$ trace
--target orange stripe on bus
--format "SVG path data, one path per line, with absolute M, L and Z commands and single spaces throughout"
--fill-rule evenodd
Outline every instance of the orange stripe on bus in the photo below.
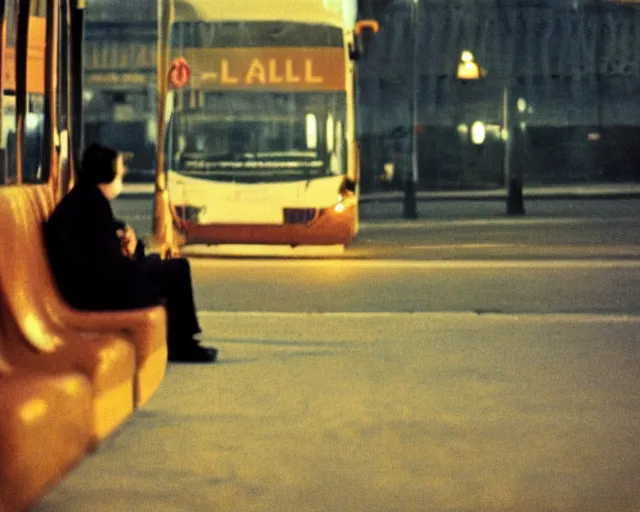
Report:
M 346 90 L 345 65 L 346 57 L 344 48 L 262 48 L 201 49 L 191 48 L 185 49 L 174 56 L 185 58 L 191 69 L 191 88 L 201 90 L 255 90 L 288 91 L 335 91 Z
M 46 38 L 46 17 L 31 17 L 29 21 L 28 47 L 27 88 L 27 93 L 45 94 L 45 60 Z M 3 88 L 7 90 L 15 90 L 16 86 L 15 67 L 15 48 L 11 47 L 7 47 L 4 52 L 3 73 Z M 3 25 L 3 41 L 6 41 L 6 21 Z

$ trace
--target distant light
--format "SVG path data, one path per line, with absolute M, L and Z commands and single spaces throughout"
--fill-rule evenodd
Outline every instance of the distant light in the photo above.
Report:
M 42 114 L 26 113 L 26 131 L 35 131 L 39 129 L 41 122 L 43 117 Z
M 527 103 L 525 99 L 523 98 L 519 98 L 517 101 L 517 108 L 520 113 L 524 113 L 526 111 L 527 107 Z
M 327 117 L 326 126 L 326 146 L 327 152 L 333 151 L 334 147 L 335 138 L 334 129 L 334 118 L 330 113 Z M 309 114 L 310 116 L 314 116 L 315 120 L 315 114 Z M 308 148 L 310 149 L 316 149 L 315 148 Z
M 457 70 L 457 78 L 465 82 L 469 80 L 479 80 L 487 75 L 487 70 L 479 66 L 477 62 L 475 62 L 475 58 L 472 52 L 468 50 L 463 50 L 461 55 Z
M 484 144 L 486 137 L 486 128 L 484 123 L 480 121 L 477 121 L 473 123 L 471 130 L 471 139 L 474 144 L 479 145 Z
M 383 173 L 381 177 L 382 180 L 386 182 L 391 182 L 393 179 L 394 172 L 395 170 L 394 166 L 395 167 L 393 162 L 388 162 L 384 164 L 383 169 Z
M 474 56 L 472 52 L 468 50 L 464 50 L 461 55 L 461 61 L 465 63 L 469 63 L 474 61 Z
M 467 135 L 469 130 L 467 125 L 465 124 L 461 124 L 457 126 L 457 130 L 458 134 L 462 136 Z
M 315 115 L 311 113 L 306 115 L 306 145 L 307 149 L 317 149 L 318 136 L 317 127 L 317 119 Z

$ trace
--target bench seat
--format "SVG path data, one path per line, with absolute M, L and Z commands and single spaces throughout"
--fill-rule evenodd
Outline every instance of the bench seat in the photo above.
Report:
M 15 512 L 23 510 L 42 496 L 61 479 L 66 472 L 83 458 L 89 446 L 92 418 L 92 390 L 88 379 L 80 374 L 61 374 L 53 376 L 30 372 L 14 373 L 0 372 L 0 512 Z

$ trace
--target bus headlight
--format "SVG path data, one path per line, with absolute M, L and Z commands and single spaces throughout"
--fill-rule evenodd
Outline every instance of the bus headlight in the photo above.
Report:
M 334 207 L 334 211 L 339 214 L 340 214 L 344 212 L 346 208 L 343 202 L 343 198 L 342 194 L 338 194 L 338 201 Z

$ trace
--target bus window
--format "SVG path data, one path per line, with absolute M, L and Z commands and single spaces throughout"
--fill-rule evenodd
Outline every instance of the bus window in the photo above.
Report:
M 44 99 L 46 32 L 46 14 L 47 4 L 46 0 L 31 0 L 28 41 L 27 78 L 27 107 L 24 128 L 23 183 L 34 183 L 43 182 L 48 179 L 48 169 L 44 169 L 44 153 L 45 149 L 44 132 L 45 103 Z
M 334 153 L 336 158 L 336 165 L 335 170 L 331 170 L 336 174 L 340 174 L 345 172 L 347 164 L 346 159 L 346 154 L 344 150 L 344 141 L 345 139 L 342 121 L 338 121 L 335 128 L 335 149 Z
M 3 71 L 2 84 L 2 131 L 0 135 L 0 148 L 1 152 L 0 165 L 3 169 L 0 173 L 0 183 L 5 184 L 11 184 L 16 182 L 17 175 L 16 170 L 16 137 L 15 82 L 15 71 L 16 23 L 17 19 L 15 2 L 5 2 L 5 22 L 2 33 L 3 49 L 2 56 L 3 60 L 2 67 Z
M 326 136 L 327 152 L 332 152 L 334 148 L 334 121 L 333 117 L 330 113 L 327 118 L 326 127 Z
M 44 96 L 39 94 L 29 94 L 28 97 L 24 134 L 24 153 L 23 168 L 24 172 L 23 179 L 23 183 L 34 183 L 46 181 L 47 177 L 43 171 L 44 141 Z
M 60 160 L 59 165 L 61 177 L 61 182 L 64 186 L 63 192 L 67 192 L 67 186 L 71 178 L 70 174 L 69 135 L 70 126 L 69 113 L 69 102 L 70 100 L 68 92 L 69 77 L 68 56 L 67 54 L 69 45 L 67 11 L 67 0 L 60 0 L 60 12 L 58 40 L 58 85 L 56 93 L 57 109 L 57 127 L 54 126 L 54 133 L 57 133 L 59 137 L 58 147 Z
M 317 117 L 313 114 L 307 114 L 306 119 L 306 139 L 307 149 L 317 149 L 318 138 L 317 127 Z

